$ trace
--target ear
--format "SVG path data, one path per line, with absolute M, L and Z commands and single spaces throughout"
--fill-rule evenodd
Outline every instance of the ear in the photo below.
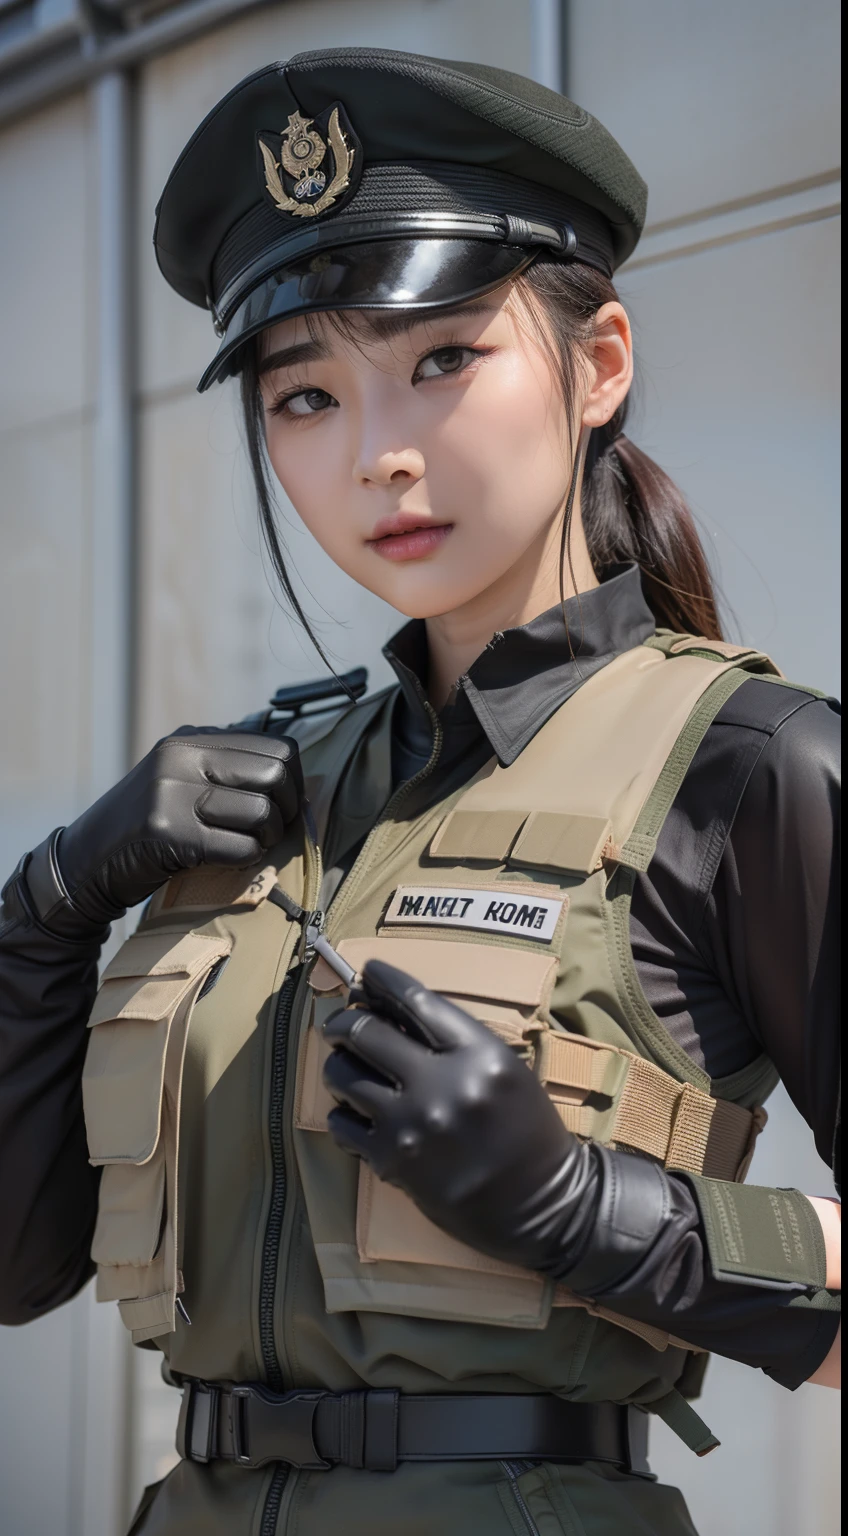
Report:
M 630 324 L 623 306 L 615 301 L 602 306 L 596 316 L 595 336 L 587 354 L 589 391 L 585 401 L 581 425 L 591 428 L 602 426 L 610 420 L 629 391 L 633 376 L 633 348 Z

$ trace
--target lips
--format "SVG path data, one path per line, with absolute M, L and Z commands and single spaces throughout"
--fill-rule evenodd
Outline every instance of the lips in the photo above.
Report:
M 453 527 L 451 523 L 437 523 L 431 518 L 410 512 L 398 512 L 378 520 L 368 546 L 383 558 L 395 562 L 420 559 L 432 554 L 445 542 Z

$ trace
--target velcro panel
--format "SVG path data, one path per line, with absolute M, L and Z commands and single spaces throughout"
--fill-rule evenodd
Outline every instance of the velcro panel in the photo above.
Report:
M 764 1284 L 815 1289 L 826 1287 L 826 1253 L 821 1224 L 813 1206 L 800 1192 L 788 1189 L 773 1189 L 689 1176 L 703 1220 L 712 1270 L 717 1279 L 755 1279 Z
M 604 853 L 612 839 L 612 824 L 608 819 L 584 815 L 575 815 L 562 812 L 536 811 L 529 816 L 509 857 L 510 863 L 526 865 L 534 868 L 588 874 L 601 867 Z
M 476 860 L 503 862 L 527 816 L 526 810 L 465 810 L 459 807 L 449 813 L 436 832 L 429 849 L 430 857 L 454 860 Z
M 202 909 L 211 910 L 237 906 L 255 907 L 264 901 L 277 880 L 277 868 L 273 865 L 247 870 L 221 866 L 203 865 L 195 869 L 179 873 L 170 880 L 164 890 L 157 912 L 175 909 Z

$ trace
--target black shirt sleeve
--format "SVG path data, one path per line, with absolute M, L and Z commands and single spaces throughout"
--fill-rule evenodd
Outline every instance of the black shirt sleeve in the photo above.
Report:
M 0 905 L 0 1251 L 0 1325 L 27 1323 L 73 1296 L 95 1271 L 89 1255 L 96 1214 L 100 1170 L 89 1166 L 82 1102 L 81 1076 L 86 1046 L 86 1027 L 97 986 L 97 965 L 103 933 L 87 943 L 71 944 L 55 938 Z
M 712 1077 L 724 1077 L 766 1051 L 798 1109 L 812 1128 L 820 1156 L 834 1168 L 839 1114 L 839 718 L 832 704 L 797 690 L 750 678 L 724 706 L 702 742 L 660 836 L 655 859 L 634 890 L 630 935 L 643 991 L 673 1036 Z

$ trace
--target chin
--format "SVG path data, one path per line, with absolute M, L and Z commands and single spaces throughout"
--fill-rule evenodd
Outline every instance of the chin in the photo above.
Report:
M 409 619 L 422 620 L 432 619 L 453 612 L 474 598 L 478 593 L 478 588 L 458 592 L 452 591 L 446 595 L 444 583 L 427 592 L 411 594 L 407 592 L 396 593 L 382 592 L 378 594 Z

